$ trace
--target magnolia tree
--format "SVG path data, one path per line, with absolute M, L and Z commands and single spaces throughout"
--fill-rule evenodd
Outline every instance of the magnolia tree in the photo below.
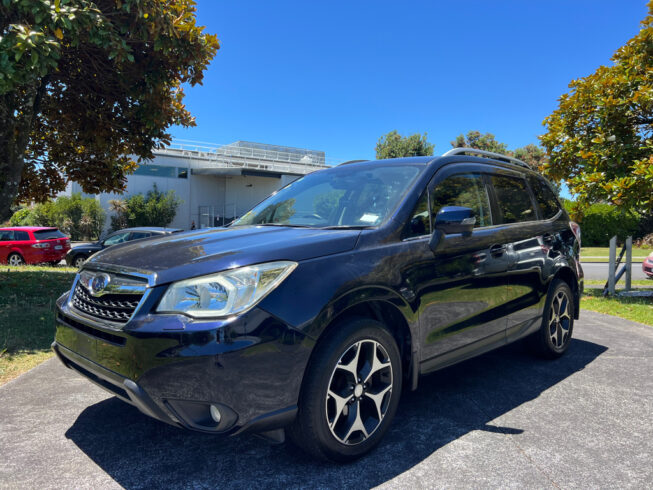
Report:
M 202 81 L 203 73 L 219 47 L 217 37 L 205 33 L 195 20 L 195 3 L 191 0 L 0 0 L 0 222 L 9 218 L 12 203 L 24 201 L 43 201 L 63 190 L 69 180 L 79 182 L 86 193 L 123 191 L 127 175 L 134 169 L 138 161 L 153 158 L 152 150 L 161 144 L 169 143 L 170 137 L 166 130 L 172 125 L 192 126 L 195 122 L 183 104 L 183 83 L 194 85 Z
M 650 213 L 653 207 L 653 1 L 648 6 L 649 14 L 642 23 L 640 32 L 615 53 L 610 66 L 601 66 L 590 76 L 571 81 L 570 92 L 559 97 L 559 107 L 544 121 L 547 131 L 540 139 L 551 159 L 542 170 L 554 180 L 565 180 L 573 194 L 577 195 L 579 205 L 583 207 L 594 202 L 609 202 L 622 207 Z

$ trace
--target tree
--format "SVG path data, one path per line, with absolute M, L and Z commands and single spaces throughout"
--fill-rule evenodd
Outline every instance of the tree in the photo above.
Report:
M 56 200 L 38 204 L 34 206 L 23 208 L 14 213 L 9 222 L 13 226 L 56 226 L 74 240 L 91 239 L 98 238 L 104 226 L 106 214 L 96 199 L 91 197 L 83 198 L 80 193 L 75 193 L 70 196 L 60 196 Z
M 177 207 L 183 202 L 176 197 L 174 191 L 170 190 L 166 193 L 159 191 L 155 184 L 152 190 L 148 191 L 147 195 L 139 194 L 131 196 L 124 201 L 118 200 L 113 200 L 110 206 L 117 213 L 111 217 L 112 229 L 115 230 L 126 227 L 153 226 L 166 227 L 171 223 L 176 215 Z
M 550 157 L 550 162 L 544 166 L 544 172 L 555 180 L 565 180 L 573 194 L 577 195 L 579 204 L 583 206 L 597 202 L 607 202 L 648 213 L 653 212 L 653 2 L 649 2 L 649 14 L 641 24 L 640 32 L 612 56 L 612 66 L 601 66 L 592 75 L 572 81 L 569 86 L 571 90 L 560 97 L 558 108 L 544 120 L 547 132 L 540 138 Z
M 429 156 L 433 155 L 434 145 L 427 141 L 427 132 L 422 135 L 416 133 L 407 137 L 402 137 L 395 129 L 380 138 L 376 145 L 376 158 L 381 159 L 396 158 L 414 156 Z
M 137 167 L 130 154 L 140 161 L 153 158 L 152 150 L 159 145 L 169 143 L 171 137 L 166 131 L 170 125 L 192 126 L 195 122 L 183 104 L 183 83 L 194 85 L 202 82 L 203 72 L 219 47 L 217 37 L 203 33 L 203 27 L 195 25 L 195 2 L 190 0 L 0 0 L 0 222 L 9 217 L 12 202 L 44 201 L 64 189 L 68 180 L 78 181 L 85 193 L 124 191 L 126 176 Z
M 532 168 L 535 170 L 541 171 L 548 162 L 549 160 L 544 149 L 537 145 L 533 144 L 532 143 L 508 153 L 512 156 L 527 163 Z
M 482 134 L 478 131 L 470 131 L 465 135 L 458 135 L 455 140 L 451 142 L 452 148 L 471 148 L 503 154 L 508 154 L 507 144 L 498 142 L 493 134 L 489 133 Z

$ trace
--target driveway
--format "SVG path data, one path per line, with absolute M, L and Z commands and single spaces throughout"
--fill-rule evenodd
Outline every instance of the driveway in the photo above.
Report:
M 418 392 L 404 394 L 395 422 L 380 447 L 357 463 L 341 466 L 314 462 L 292 446 L 273 446 L 256 437 L 221 438 L 183 431 L 150 419 L 51 360 L 0 388 L 0 488 L 119 488 L 185 487 L 202 488 L 302 487 L 365 488 L 379 485 L 391 488 L 443 487 L 544 488 L 651 487 L 653 472 L 653 328 L 590 312 L 582 312 L 569 353 L 557 361 L 534 360 L 517 344 L 422 378 Z

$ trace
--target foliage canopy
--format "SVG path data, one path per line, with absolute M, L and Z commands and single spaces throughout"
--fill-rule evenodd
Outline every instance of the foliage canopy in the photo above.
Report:
M 111 228 L 115 230 L 127 227 L 154 226 L 163 227 L 168 226 L 173 220 L 176 215 L 177 208 L 183 202 L 176 197 L 174 191 L 170 190 L 166 193 L 159 191 L 155 184 L 153 189 L 146 194 L 148 195 L 138 194 L 131 196 L 124 200 L 115 200 L 111 203 L 111 207 L 115 214 L 111 216 Z
M 415 156 L 429 156 L 433 155 L 434 145 L 427 141 L 427 132 L 422 135 L 417 133 L 406 137 L 401 136 L 395 129 L 380 138 L 376 145 L 376 158 L 380 159 L 397 158 Z
M 609 202 L 631 209 L 650 212 L 653 207 L 653 2 L 648 3 L 649 15 L 641 22 L 641 31 L 612 56 L 612 66 L 601 66 L 592 75 L 571 81 L 570 92 L 560 97 L 558 108 L 544 120 L 547 132 L 540 138 L 550 157 L 550 162 L 544 166 L 544 172 L 556 181 L 564 179 L 568 184 L 571 192 L 577 195 L 580 206 L 602 201 Z
M 54 200 L 21 209 L 14 213 L 9 222 L 11 226 L 56 226 L 73 240 L 89 240 L 98 238 L 103 230 L 106 215 L 99 202 L 93 197 L 83 198 L 80 193 L 75 193 L 70 196 L 61 196 Z
M 152 158 L 152 149 L 171 140 L 166 128 L 172 125 L 192 126 L 195 122 L 183 104 L 183 83 L 194 85 L 202 81 L 203 73 L 219 47 L 218 39 L 195 24 L 195 2 L 190 0 L 0 0 L 0 220 L 8 219 L 13 201 L 43 201 L 64 189 L 68 180 L 79 182 L 85 193 L 123 191 L 127 174 L 136 169 L 131 154 L 139 161 Z

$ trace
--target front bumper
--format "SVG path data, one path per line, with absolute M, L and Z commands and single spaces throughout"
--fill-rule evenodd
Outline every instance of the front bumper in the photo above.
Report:
M 182 315 L 166 315 L 138 314 L 121 330 L 101 326 L 78 315 L 68 304 L 66 295 L 57 302 L 56 336 L 52 347 L 63 364 L 155 419 L 177 426 L 204 432 L 233 434 L 250 431 L 261 432 L 277 429 L 289 424 L 295 417 L 301 382 L 313 341 L 262 310 L 256 308 L 238 318 L 221 321 L 194 321 Z M 210 417 L 210 405 L 215 405 L 223 416 L 218 424 Z

